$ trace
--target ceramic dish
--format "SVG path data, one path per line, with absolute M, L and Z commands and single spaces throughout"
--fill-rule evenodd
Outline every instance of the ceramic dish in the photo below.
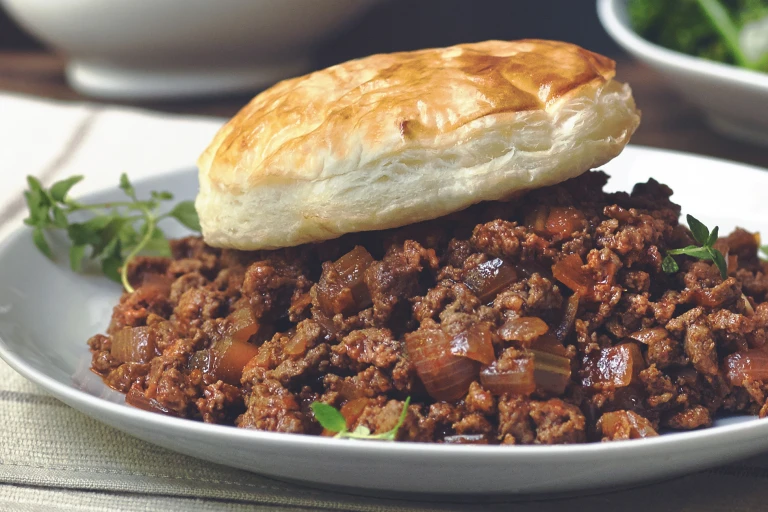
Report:
M 762 73 L 679 53 L 649 42 L 632 31 L 627 10 L 627 0 L 598 0 L 597 5 L 599 18 L 609 35 L 628 52 L 661 73 L 673 87 L 680 91 L 683 98 L 700 108 L 704 113 L 709 124 L 717 131 L 736 139 L 768 146 L 768 73 Z
M 321 1 L 291 0 L 160 0 L 82 0 L 59 2 L 44 0 L 0 0 L 0 4 L 24 28 L 43 42 L 67 55 L 66 77 L 73 88 L 84 94 L 107 98 L 138 99 L 178 99 L 182 97 L 222 94 L 251 91 L 273 84 L 281 79 L 305 73 L 311 66 L 311 56 L 319 42 L 333 37 L 381 0 L 325 0 Z
M 124 405 L 122 395 L 107 388 L 89 369 L 90 358 L 85 341 L 93 334 L 104 330 L 120 293 L 119 287 L 100 275 L 73 274 L 64 262 L 52 264 L 33 247 L 28 231 L 21 230 L 4 241 L 0 248 L 0 354 L 13 368 L 67 404 L 107 424 L 152 443 L 196 457 L 277 477 L 323 484 L 383 490 L 441 493 L 527 493 L 583 491 L 662 478 L 732 461 L 768 449 L 768 421 L 739 417 L 718 420 L 713 428 L 632 441 L 555 446 L 467 446 L 342 440 L 310 436 L 262 432 L 208 424 L 158 415 Z M 673 152 L 631 147 L 605 168 L 613 177 L 609 186 L 611 190 L 630 190 L 633 184 L 653 176 L 675 189 L 674 199 L 709 226 L 719 225 L 722 233 L 738 225 L 768 233 L 768 206 L 759 191 L 768 189 L 768 173 L 752 167 Z M 196 173 L 191 170 L 161 175 L 136 185 L 140 192 L 170 189 L 181 199 L 194 197 L 197 187 Z M 111 190 L 92 196 L 93 200 L 108 201 L 118 197 L 119 191 Z M 718 193 L 718 211 L 713 210 L 711 196 Z

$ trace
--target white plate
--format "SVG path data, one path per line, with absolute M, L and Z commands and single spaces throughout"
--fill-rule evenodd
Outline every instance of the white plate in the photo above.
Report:
M 519 493 L 566 492 L 652 480 L 729 462 L 768 449 L 768 421 L 744 417 L 719 420 L 714 428 L 635 441 L 558 446 L 464 446 L 356 441 L 263 432 L 212 425 L 150 413 L 124 405 L 121 394 L 111 391 L 88 368 L 90 360 L 85 341 L 94 333 L 104 331 L 120 288 L 103 277 L 72 274 L 64 261 L 56 265 L 45 259 L 33 246 L 26 230 L 11 235 L 0 247 L 0 354 L 13 368 L 67 404 L 103 422 L 152 443 L 207 460 L 278 477 L 324 484 L 384 490 L 443 493 Z M 633 184 L 653 176 L 676 190 L 674 198 L 708 225 L 719 224 L 723 233 L 737 225 L 768 232 L 768 203 L 762 199 L 768 187 L 768 173 L 759 169 L 728 162 L 665 151 L 631 147 L 605 168 L 613 175 L 609 188 L 630 190 Z M 192 198 L 196 191 L 196 173 L 189 171 L 164 175 L 136 184 L 139 191 L 171 189 L 181 198 Z M 107 201 L 119 196 L 117 191 L 107 191 L 92 197 Z
M 682 97 L 699 107 L 705 114 L 712 128 L 726 135 L 748 142 L 768 146 L 768 73 L 763 73 L 684 54 L 653 44 L 642 38 L 631 28 L 627 11 L 627 0 L 598 0 L 597 6 L 600 20 L 609 35 L 629 53 L 658 71 L 668 80 L 669 84 L 680 91 Z

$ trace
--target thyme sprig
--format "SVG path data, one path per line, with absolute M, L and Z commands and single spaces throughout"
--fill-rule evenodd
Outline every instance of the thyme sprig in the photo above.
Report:
M 717 249 L 713 247 L 718 238 L 719 227 L 717 225 L 711 232 L 702 222 L 690 215 L 686 215 L 686 219 L 694 239 L 699 245 L 690 245 L 684 248 L 668 250 L 666 255 L 662 262 L 662 270 L 666 273 L 674 273 L 679 271 L 679 266 L 672 256 L 679 255 L 685 255 L 707 261 L 712 261 L 718 268 L 723 279 L 727 279 L 727 265 L 724 255 Z
M 38 179 L 32 176 L 27 177 L 28 189 L 24 193 L 29 213 L 24 222 L 32 228 L 32 239 L 37 248 L 50 259 L 54 259 L 55 255 L 46 237 L 46 232 L 60 230 L 65 232 L 71 243 L 69 250 L 69 262 L 73 271 L 80 272 L 85 258 L 99 263 L 105 275 L 122 284 L 126 291 L 132 292 L 133 288 L 128 280 L 127 269 L 131 260 L 140 254 L 167 256 L 171 254 L 169 242 L 158 224 L 162 219 L 173 218 L 191 230 L 200 232 L 199 220 L 192 201 L 181 201 L 166 213 L 160 213 L 161 204 L 173 200 L 173 195 L 166 191 L 157 192 L 153 191 L 148 199 L 139 199 L 133 186 L 124 172 L 120 177 L 119 186 L 128 200 L 102 203 L 85 203 L 71 198 L 68 193 L 75 185 L 83 180 L 83 176 L 75 176 L 56 182 L 48 189 L 44 188 Z M 72 220 L 72 214 L 91 215 L 87 220 L 78 223 Z

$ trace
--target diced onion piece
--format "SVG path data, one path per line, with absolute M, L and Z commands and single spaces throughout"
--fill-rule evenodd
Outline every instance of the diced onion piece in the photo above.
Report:
M 727 356 L 724 360 L 724 364 L 726 369 L 726 377 L 732 386 L 742 386 L 746 380 L 750 380 L 762 382 L 768 382 L 768 352 L 763 349 L 754 349 L 745 351 L 736 352 Z
M 112 342 L 110 352 L 113 358 L 118 361 L 124 363 L 147 363 L 154 357 L 156 352 L 155 337 L 151 327 L 143 326 L 141 327 L 127 327 L 120 330 L 113 334 L 111 338 Z
M 552 207 L 546 222 L 546 230 L 549 234 L 558 236 L 562 238 L 568 237 L 576 231 L 584 228 L 586 224 L 585 217 L 581 211 L 572 207 Z
M 616 387 L 625 387 L 630 385 L 637 375 L 646 365 L 638 345 L 630 342 L 602 349 L 588 356 L 585 361 L 582 372 L 582 385 L 591 388 L 609 385 Z
M 360 397 L 348 401 L 341 407 L 340 412 L 346 420 L 347 428 L 351 429 L 353 425 L 361 415 L 370 402 L 369 398 Z
M 438 400 L 450 401 L 459 399 L 465 395 L 471 383 L 477 378 L 479 371 L 479 364 L 471 359 L 453 354 L 452 349 L 451 338 L 440 329 L 421 329 L 405 335 L 406 350 L 421 380 L 430 396 Z
M 597 428 L 602 432 L 604 437 L 611 439 L 622 439 L 626 438 L 633 439 L 652 437 L 659 435 L 647 419 L 632 411 L 626 410 L 605 412 L 597 422 Z
M 290 355 L 298 355 L 306 353 L 307 343 L 307 338 L 304 336 L 292 336 L 288 341 L 283 348 L 283 353 Z
M 639 330 L 629 335 L 629 337 L 646 345 L 652 345 L 670 337 L 670 333 L 663 327 L 654 327 Z
M 245 342 L 259 330 L 259 324 L 251 308 L 246 303 L 233 311 L 228 317 L 230 324 L 228 335 L 234 340 L 241 342 Z
M 577 254 L 570 254 L 554 264 L 552 268 L 552 272 L 554 277 L 574 292 L 582 296 L 590 294 L 594 289 L 596 283 L 592 275 L 583 269 L 583 263 L 581 257 Z
M 318 310 L 313 312 L 313 317 L 325 330 L 329 335 L 334 336 L 339 332 L 337 327 L 334 324 L 332 319 L 327 317 L 322 312 Z
M 211 348 L 212 366 L 212 375 L 217 379 L 233 385 L 239 385 L 243 370 L 247 363 L 258 354 L 258 348 L 250 343 L 235 340 L 231 338 L 223 338 L 215 343 Z
M 570 377 L 553 371 L 553 367 L 547 366 L 542 366 L 535 369 L 534 375 L 537 389 L 549 394 L 557 396 L 562 395 L 565 391 L 570 381 Z
M 531 350 L 534 362 L 534 379 L 536 384 L 536 388 L 542 391 L 556 395 L 560 395 L 564 393 L 570 380 L 571 374 L 570 360 L 566 357 L 538 350 Z
M 199 370 L 205 374 L 211 373 L 213 368 L 213 359 L 211 356 L 211 352 L 207 349 L 206 349 L 195 352 L 190 358 L 187 365 L 189 370 Z
M 354 249 L 337 260 L 334 264 L 336 270 L 343 279 L 346 286 L 350 289 L 359 309 L 362 309 L 371 303 L 371 298 L 364 277 L 364 272 L 373 262 L 373 258 L 367 250 L 361 246 L 356 246 Z
M 535 339 L 531 344 L 531 348 L 535 350 L 559 356 L 567 359 L 567 350 L 563 344 L 559 341 L 553 333 L 548 332 L 543 335 Z
M 359 385 L 359 382 L 355 382 L 352 378 L 344 378 L 333 389 L 338 393 L 339 398 L 344 401 L 350 401 L 359 398 L 366 398 L 366 393 L 370 389 Z
M 584 269 L 581 257 L 577 254 L 570 254 L 553 265 L 552 269 L 553 277 L 565 285 L 575 293 L 581 296 L 586 296 L 593 293 L 596 282 L 593 275 Z
M 466 330 L 453 337 L 451 341 L 451 353 L 471 359 L 487 365 L 495 360 L 495 356 L 489 324 L 485 323 L 472 324 L 473 325 Z
M 727 298 L 727 295 L 718 293 L 717 292 L 713 293 L 711 289 L 707 289 L 695 288 L 691 295 L 695 305 L 713 308 L 719 307 L 724 303 Z
M 171 416 L 177 416 L 177 414 L 164 406 L 154 398 L 148 398 L 142 391 L 135 387 L 132 387 L 126 395 L 125 400 L 127 404 L 140 409 L 151 412 L 163 414 Z
M 570 334 L 573 331 L 579 307 L 580 297 L 579 293 L 574 293 L 567 299 L 566 306 L 560 325 L 556 328 L 555 333 L 556 338 L 563 344 Z
M 544 205 L 540 205 L 531 210 L 529 210 L 524 219 L 525 225 L 537 232 L 542 233 L 546 231 L 549 212 L 549 207 Z
M 535 369 L 539 369 L 565 376 L 570 377 L 571 370 L 570 367 L 570 360 L 566 357 L 561 356 L 537 350 L 530 350 L 534 357 Z
M 536 384 L 534 374 L 534 360 L 531 358 L 522 358 L 505 361 L 505 368 L 500 369 L 495 361 L 480 372 L 480 381 L 483 387 L 495 395 L 511 394 L 518 395 L 529 395 L 536 390 Z
M 742 292 L 741 297 L 743 302 L 746 315 L 746 316 L 750 317 L 754 315 L 755 312 L 753 307 L 748 297 L 743 293 Z
M 330 318 L 337 314 L 342 313 L 346 315 L 352 314 L 367 307 L 372 303 L 369 291 L 365 281 L 365 272 L 374 260 L 368 251 L 361 246 L 357 246 L 352 250 L 331 264 L 326 264 L 317 287 L 317 296 L 320 307 L 325 314 Z
M 567 355 L 567 350 L 552 333 L 548 332 L 532 342 L 529 352 L 533 356 L 534 364 L 534 376 L 537 390 L 556 395 L 562 395 L 570 381 L 571 375 L 571 362 Z
M 550 329 L 544 321 L 537 317 L 513 317 L 507 319 L 504 323 L 498 330 L 499 336 L 506 341 L 516 341 L 525 343 L 529 343 L 533 340 L 538 338 L 546 333 Z
M 482 303 L 489 303 L 502 291 L 512 284 L 517 281 L 518 276 L 513 265 L 508 264 L 503 260 L 499 258 L 495 258 L 479 265 L 467 271 L 464 282 L 477 296 Z

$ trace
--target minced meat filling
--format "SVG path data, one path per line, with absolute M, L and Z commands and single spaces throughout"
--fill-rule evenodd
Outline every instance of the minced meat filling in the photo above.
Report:
M 715 416 L 728 413 L 768 415 L 764 379 L 768 380 L 768 314 L 766 265 L 758 259 L 758 237 L 740 229 L 715 243 L 729 263 L 727 280 L 710 261 L 678 256 L 679 271 L 669 275 L 661 269 L 666 250 L 695 244 L 688 228 L 678 224 L 680 208 L 669 199 L 673 191 L 653 180 L 636 186 L 632 193 L 603 193 L 607 175 L 592 171 L 564 183 L 533 191 L 512 202 L 484 203 L 440 219 L 386 231 L 352 234 L 329 242 L 271 251 L 244 252 L 207 247 L 198 237 L 172 241 L 173 258 L 136 258 L 128 272 L 136 291 L 122 295 L 106 334 L 91 337 L 92 367 L 110 386 L 127 394 L 127 403 L 163 414 L 267 431 L 322 434 L 310 406 L 316 400 L 339 408 L 351 430 L 362 425 L 376 435 L 396 426 L 406 398 L 412 397 L 397 439 L 426 442 L 508 444 L 551 444 L 649 437 L 667 429 L 691 429 L 710 426 Z

